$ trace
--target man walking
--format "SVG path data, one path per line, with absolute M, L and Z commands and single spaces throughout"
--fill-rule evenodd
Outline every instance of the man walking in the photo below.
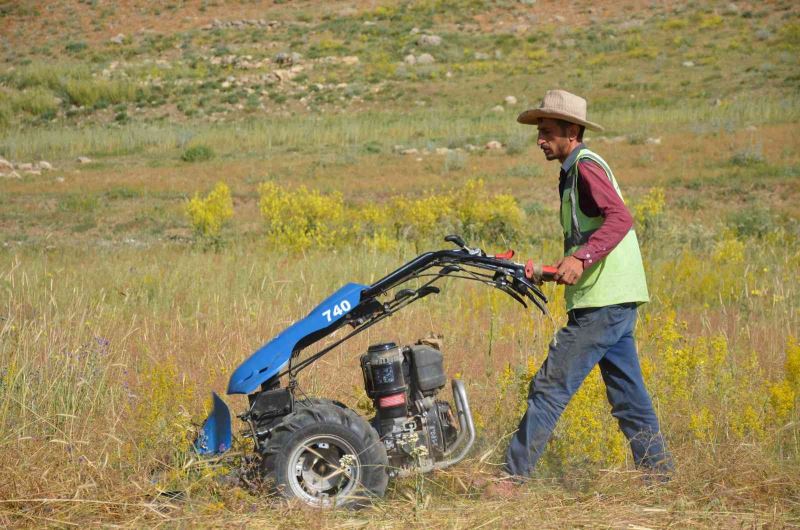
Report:
M 556 279 L 566 286 L 565 296 L 569 323 L 556 334 L 547 357 L 531 382 L 526 411 L 507 451 L 506 471 L 513 476 L 529 477 L 542 453 L 563 410 L 594 366 L 599 364 L 613 414 L 630 443 L 635 465 L 640 468 L 666 474 L 672 469 L 671 458 L 665 447 L 653 406 L 643 380 L 634 339 L 637 305 L 649 301 L 640 251 L 631 216 L 625 205 L 615 177 L 606 162 L 582 143 L 584 129 L 602 130 L 601 126 L 586 119 L 586 100 L 563 90 L 549 90 L 538 108 L 528 110 L 519 115 L 517 122 L 538 126 L 538 144 L 548 160 L 558 160 L 561 164 L 559 187 L 565 256 L 558 261 Z

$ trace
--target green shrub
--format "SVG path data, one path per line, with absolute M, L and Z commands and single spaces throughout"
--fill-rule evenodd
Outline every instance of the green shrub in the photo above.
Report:
M 747 150 L 739 151 L 732 156 L 729 161 L 731 165 L 742 167 L 748 167 L 762 164 L 766 161 L 763 156 L 759 151 L 749 149 Z
M 782 27 L 779 32 L 780 37 L 783 42 L 791 48 L 796 48 L 800 47 L 800 23 L 789 23 Z
M 21 90 L 28 88 L 41 86 L 56 91 L 62 90 L 66 81 L 70 79 L 90 79 L 91 75 L 88 68 L 82 64 L 69 63 L 63 62 L 58 63 L 34 62 L 16 70 L 7 76 L 8 83 L 12 86 Z
M 93 107 L 99 104 L 116 104 L 136 100 L 140 91 L 135 84 L 128 81 L 118 80 L 86 79 L 70 79 L 64 85 L 64 89 L 72 104 L 87 107 Z
M 775 226 L 773 214 L 768 209 L 758 206 L 751 206 L 731 212 L 727 219 L 727 223 L 735 232 L 739 236 L 752 236 L 761 237 L 767 234 L 773 230 Z
M 380 154 L 383 150 L 383 145 L 379 142 L 375 140 L 370 140 L 363 145 L 363 149 L 365 153 L 372 154 Z
M 54 114 L 58 107 L 57 101 L 51 91 L 41 87 L 36 87 L 17 94 L 13 99 L 13 107 L 17 110 L 24 111 L 36 116 L 50 116 Z
M 70 53 L 79 53 L 84 50 L 88 47 L 86 43 L 82 41 L 75 42 L 70 42 L 65 45 L 65 50 Z
M 58 204 L 58 209 L 63 212 L 88 214 L 94 212 L 99 206 L 99 201 L 97 197 L 93 195 L 71 194 L 61 199 Z
M 206 161 L 214 158 L 215 154 L 211 148 L 205 145 L 200 144 L 187 148 L 181 156 L 181 159 L 186 162 L 195 162 Z
M 113 188 L 105 192 L 105 197 L 109 200 L 131 199 L 140 197 L 144 194 L 139 190 L 122 186 L 124 187 L 119 187 Z

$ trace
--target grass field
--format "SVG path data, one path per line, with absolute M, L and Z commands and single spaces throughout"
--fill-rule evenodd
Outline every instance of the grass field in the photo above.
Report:
M 0 156 L 14 164 L 0 176 L 0 525 L 10 527 L 70 526 L 484 528 L 541 527 L 794 527 L 800 525 L 800 298 L 796 277 L 800 264 L 800 146 L 795 131 L 800 115 L 800 11 L 793 2 L 597 2 L 589 7 L 545 1 L 434 0 L 417 2 L 101 2 L 0 2 Z M 547 286 L 553 320 L 525 311 L 502 294 L 450 281 L 441 292 L 332 352 L 300 378 L 303 391 L 365 410 L 358 356 L 373 342 L 410 343 L 432 331 L 443 335 L 446 371 L 465 380 L 478 427 L 478 441 L 466 461 L 444 472 L 392 481 L 386 498 L 361 511 L 308 510 L 265 491 L 229 484 L 223 479 L 241 460 L 199 461 L 189 445 L 210 404 L 210 390 L 223 391 L 232 370 L 253 351 L 346 282 L 371 283 L 424 249 L 443 248 L 442 236 L 457 230 L 492 252 L 513 246 L 521 257 L 555 261 L 560 250 L 556 170 L 535 147 L 535 130 L 515 123 L 516 116 L 555 86 L 587 96 L 590 117 L 607 131 L 589 134 L 586 143 L 610 162 L 636 219 L 652 301 L 641 309 L 637 335 L 644 372 L 678 469 L 669 484 L 648 486 L 632 465 L 628 449 L 610 414 L 599 374 L 593 372 L 567 410 L 532 483 L 514 500 L 485 499 L 478 479 L 495 474 L 523 408 L 528 385 L 564 315 L 562 289 Z M 440 45 L 423 44 L 420 35 L 441 36 Z M 244 410 L 244 398 L 229 398 L 233 411 Z M 227 191 L 203 202 L 221 181 Z

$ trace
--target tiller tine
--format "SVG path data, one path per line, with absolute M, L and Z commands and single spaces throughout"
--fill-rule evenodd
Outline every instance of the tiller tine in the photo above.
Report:
M 221 454 L 230 449 L 232 438 L 231 415 L 228 407 L 222 399 L 213 391 L 213 409 L 208 417 L 204 422 L 202 428 L 194 442 L 194 448 L 199 455 L 214 455 Z

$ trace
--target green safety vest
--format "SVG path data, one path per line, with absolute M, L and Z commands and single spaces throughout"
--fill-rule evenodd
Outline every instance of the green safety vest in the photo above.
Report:
M 649 301 L 644 270 L 637 236 L 632 228 L 616 247 L 603 259 L 589 266 L 575 285 L 566 286 L 565 298 L 568 311 L 576 308 L 599 307 L 623 303 L 643 303 Z M 577 183 L 579 161 L 588 159 L 596 163 L 603 169 L 621 198 L 622 194 L 615 178 L 607 163 L 600 156 L 583 147 L 579 152 L 574 163 L 567 171 L 565 184 L 561 199 L 561 220 L 564 236 L 564 246 L 565 256 L 571 255 L 587 242 L 591 234 L 599 228 L 605 220 L 602 216 L 588 217 L 580 210 Z

